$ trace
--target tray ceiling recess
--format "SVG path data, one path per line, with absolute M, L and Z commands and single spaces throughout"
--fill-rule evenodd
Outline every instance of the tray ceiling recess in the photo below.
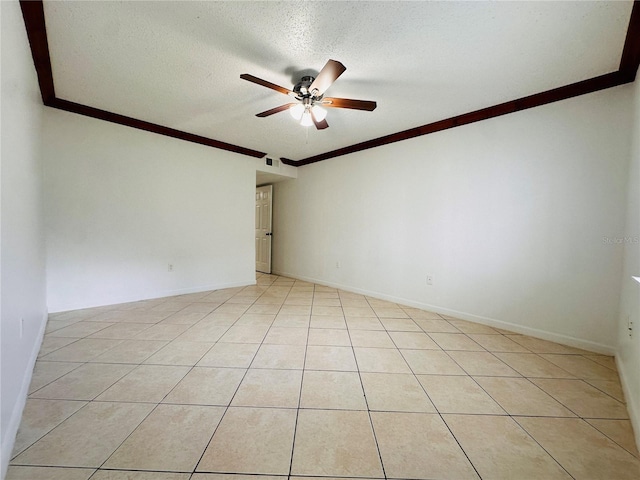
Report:
M 22 11 L 44 105 L 252 157 L 277 153 L 285 164 L 300 166 L 633 82 L 640 63 L 640 1 L 556 2 L 283 2 L 191 1 L 141 2 L 20 0 Z M 376 99 L 377 109 L 367 112 L 346 108 L 330 108 L 329 128 L 301 127 L 299 121 L 284 113 L 258 119 L 256 112 L 267 112 L 278 105 L 275 93 L 239 77 L 246 73 L 292 91 L 304 76 L 316 78 L 329 59 L 338 59 L 347 69 L 327 88 L 326 97 L 341 99 Z

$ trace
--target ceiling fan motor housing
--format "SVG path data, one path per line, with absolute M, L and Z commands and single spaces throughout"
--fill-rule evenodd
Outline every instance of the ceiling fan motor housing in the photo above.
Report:
M 300 81 L 293 87 L 293 91 L 299 96 L 301 100 L 305 98 L 313 97 L 314 100 L 320 100 L 322 97 L 322 95 L 314 95 L 309 89 L 313 82 L 314 82 L 315 78 L 311 76 L 303 76 Z

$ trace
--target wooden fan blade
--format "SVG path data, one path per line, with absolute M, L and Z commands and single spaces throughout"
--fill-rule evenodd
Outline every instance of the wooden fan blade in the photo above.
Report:
M 297 104 L 293 103 L 290 103 L 288 104 L 282 105 L 260 113 L 256 114 L 257 117 L 266 117 L 285 110 L 287 110 L 292 106 Z
M 278 85 L 272 83 L 249 74 L 241 74 L 240 78 L 259 85 L 266 87 L 287 95 L 292 95 L 296 96 L 294 92 Z
M 367 101 L 361 100 L 349 99 L 330 97 L 325 97 L 322 101 L 322 106 L 326 107 L 335 108 L 345 108 L 352 109 L 369 111 L 373 111 L 377 106 L 376 101 Z
M 315 89 L 317 91 L 316 96 L 322 95 L 331 85 L 346 69 L 342 63 L 329 59 L 309 88 L 309 91 L 313 93 Z
M 325 119 L 318 121 L 313 111 L 313 109 L 310 110 L 312 118 L 312 119 L 315 125 L 318 130 L 322 130 L 328 128 L 329 126 Z

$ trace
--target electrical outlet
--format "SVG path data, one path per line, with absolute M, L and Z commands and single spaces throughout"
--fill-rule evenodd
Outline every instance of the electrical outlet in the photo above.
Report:
M 168 270 L 169 272 L 173 272 L 174 268 L 173 264 L 168 264 Z
M 427 275 L 426 283 L 430 286 L 433 285 L 433 275 Z
M 632 337 L 633 333 L 633 322 L 631 319 L 630 315 L 628 315 L 627 318 L 628 333 L 629 337 Z

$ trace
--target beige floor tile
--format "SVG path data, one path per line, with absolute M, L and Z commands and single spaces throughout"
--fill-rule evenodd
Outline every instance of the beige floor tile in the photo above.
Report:
M 169 341 L 173 340 L 186 331 L 190 326 L 186 324 L 161 323 L 152 326 L 135 335 L 134 339 L 149 340 L 158 340 Z
M 480 414 L 501 415 L 505 414 L 504 410 L 471 378 L 466 376 L 422 375 L 418 375 L 417 378 L 422 385 L 440 413 Z
M 485 391 L 511 415 L 534 416 L 571 417 L 575 416 L 574 414 L 534 384 L 527 379 L 521 378 L 489 377 L 475 377 L 476 382 L 480 384 Z
M 311 315 L 311 305 L 292 305 L 284 304 L 280 309 L 278 313 L 284 315 L 302 315 L 307 317 Z
M 310 323 L 310 316 L 308 315 L 282 314 L 278 314 L 275 320 L 272 325 L 272 327 L 299 328 L 308 328 Z
M 633 430 L 630 420 L 591 419 L 586 420 L 586 421 L 630 453 L 639 459 L 640 457 L 636 444 Z
M 186 375 L 164 399 L 163 403 L 181 404 L 212 405 L 227 406 L 231 401 L 246 371 L 245 369 L 229 368 L 201 367 L 195 367 Z
M 36 362 L 29 387 L 29 393 L 32 393 L 72 371 L 82 365 L 82 363 L 66 362 L 54 362 L 40 361 L 40 360 Z
M 350 346 L 351 343 L 348 331 L 344 329 L 313 328 L 309 329 L 308 345 L 323 345 L 346 346 Z
M 114 363 L 139 364 L 143 362 L 153 354 L 165 346 L 168 342 L 164 340 L 123 340 L 116 346 L 91 360 L 91 362 L 104 363 Z
M 231 404 L 235 406 L 268 407 L 297 408 L 299 404 L 302 376 L 302 370 L 280 370 L 258 369 L 250 369 L 246 374 L 235 395 Z
M 444 350 L 453 350 L 476 351 L 485 351 L 485 349 L 475 342 L 465 334 L 445 333 L 429 333 L 429 336 Z
M 201 319 L 203 325 L 211 325 L 226 326 L 228 327 L 232 325 L 240 318 L 241 314 L 234 313 L 230 313 L 218 312 L 215 311 Z
M 196 313 L 209 314 L 218 307 L 214 303 L 206 302 L 195 302 L 188 305 L 177 313 L 186 313 L 184 314 Z
M 211 343 L 215 342 L 221 339 L 231 328 L 227 325 L 222 325 L 215 322 L 204 320 L 202 320 L 189 328 L 176 338 L 177 340 L 184 341 L 202 342 Z M 246 329 L 250 327 L 242 327 Z
M 343 316 L 319 315 L 312 315 L 310 318 L 310 328 L 319 328 L 323 329 L 327 328 L 332 329 L 347 329 L 347 325 Z
M 78 368 L 31 394 L 31 398 L 52 399 L 79 400 L 92 400 L 132 370 L 135 366 L 131 365 L 101 364 L 84 364 Z
M 433 319 L 438 320 L 442 320 L 442 317 L 436 313 L 425 310 L 409 307 L 400 306 L 412 319 L 417 320 L 428 320 Z
M 42 357 L 43 360 L 50 361 L 81 362 L 86 362 L 92 360 L 112 348 L 118 345 L 123 340 L 84 338 L 76 341 L 68 345 L 58 349 Z
M 373 309 L 367 305 L 363 306 L 343 306 L 343 311 L 345 316 L 352 317 L 367 317 L 372 318 L 376 317 L 375 313 Z
M 296 419 L 296 409 L 230 407 L 219 425 L 196 470 L 202 472 L 252 473 L 278 475 L 287 475 L 289 471 Z
M 320 371 L 306 370 L 304 373 L 300 403 L 300 408 L 329 409 L 360 410 L 366 410 L 367 406 L 361 384 L 360 377 L 357 372 Z
M 260 345 L 256 344 L 217 343 L 206 353 L 198 363 L 197 366 L 226 367 L 231 367 L 248 368 L 253 360 L 257 352 Z
M 312 370 L 326 370 L 349 371 L 357 371 L 356 363 L 352 347 L 328 346 L 308 346 L 306 354 L 305 369 Z
M 188 312 L 183 311 L 172 314 L 160 322 L 159 324 L 171 324 L 192 325 L 205 318 L 207 314 L 200 312 Z
M 382 477 L 383 473 L 368 413 L 363 411 L 325 410 L 300 410 L 298 419 L 291 471 L 292 475 L 310 475 L 360 477 Z
M 260 304 L 258 305 L 253 305 L 245 312 L 248 314 L 274 315 L 278 314 L 281 308 L 281 305 L 267 304 Z
M 149 404 L 144 404 L 92 402 L 70 417 L 17 457 L 14 462 L 18 464 L 31 465 L 97 467 L 101 465 L 143 420 L 150 413 L 154 406 Z
M 364 373 L 360 373 L 369 409 L 373 411 L 421 412 L 431 413 L 435 413 L 436 409 L 427 396 L 424 390 L 413 374 Z
M 398 348 L 407 349 L 425 349 L 440 350 L 440 347 L 426 334 L 422 332 L 407 332 L 391 331 L 389 333 L 394 343 Z
M 344 296 L 340 295 L 340 299 L 343 307 L 370 307 L 368 302 L 367 302 L 366 298 L 362 297 L 356 297 Z
M 175 366 L 141 365 L 136 368 L 100 395 L 96 400 L 101 401 L 132 402 L 153 402 L 157 403 L 161 401 L 189 371 L 189 367 Z
M 482 478 L 519 479 L 571 480 L 571 476 L 512 419 L 504 416 L 466 415 L 444 415 L 443 418 Z
M 347 328 L 350 330 L 385 330 L 385 328 L 378 318 L 372 317 L 355 317 L 347 316 L 345 317 Z
M 57 400 L 27 399 L 20 425 L 15 441 L 12 456 L 15 456 L 23 451 L 88 403 L 80 401 Z
M 505 352 L 526 353 L 530 353 L 526 348 L 515 342 L 508 337 L 503 335 L 487 334 L 479 334 L 469 333 L 468 336 L 477 343 L 490 352 Z
M 388 333 L 385 331 L 361 330 L 350 330 L 349 334 L 353 347 L 366 347 L 387 348 L 391 348 L 395 349 L 396 347 Z
M 38 354 L 39 358 L 44 356 L 66 346 L 78 341 L 77 338 L 51 337 L 45 335 Z
M 497 330 L 491 327 L 477 323 L 458 319 L 452 319 L 448 321 L 459 330 L 464 333 L 469 334 L 498 334 Z
M 640 478 L 640 461 L 628 452 L 617 445 L 586 422 L 580 419 L 519 417 L 515 419 L 527 432 L 575 478 L 586 479 L 605 479 L 628 480 Z
M 495 355 L 505 363 L 522 375 L 526 377 L 543 378 L 561 378 L 570 379 L 575 377 L 566 371 L 535 354 L 519 353 L 508 353 L 496 352 Z
M 531 379 L 531 381 L 537 385 L 554 398 L 581 417 L 586 418 L 605 418 L 628 419 L 628 414 L 624 404 L 601 392 L 595 388 L 581 380 L 549 379 Z
M 313 302 L 313 306 L 324 306 L 341 307 L 342 305 L 339 298 L 325 298 L 319 297 L 321 298 L 314 298 Z
M 191 474 L 187 473 L 148 472 L 138 471 L 112 470 L 98 470 L 94 476 L 89 480 L 189 480 Z
M 381 318 L 380 320 L 383 325 L 387 331 L 392 332 L 422 332 L 422 330 L 412 319 L 408 318 Z
M 89 338 L 94 338 L 117 339 L 125 340 L 129 339 L 152 326 L 151 324 L 144 323 L 140 324 L 132 323 L 116 323 L 89 336 Z
M 51 337 L 60 337 L 83 338 L 100 331 L 112 325 L 106 322 L 92 322 L 80 321 L 60 329 L 59 329 L 47 334 Z
M 225 410 L 223 407 L 175 405 L 159 405 L 135 430 L 104 464 L 105 468 L 148 470 L 156 470 L 192 472 L 206 447 Z
M 614 381 L 605 381 L 593 379 L 586 379 L 585 381 L 599 390 L 611 396 L 617 400 L 626 404 L 623 391 L 619 378 Z
M 374 305 L 372 305 L 376 315 L 381 319 L 402 319 L 409 318 L 407 314 L 399 307 L 377 307 Z
M 584 357 L 609 368 L 617 371 L 617 367 L 615 362 L 615 358 L 613 356 L 599 355 L 594 354 L 592 355 L 586 355 L 585 353 Z
M 524 335 L 512 334 L 508 337 L 523 346 L 532 352 L 537 353 L 576 354 L 589 354 L 590 352 L 572 347 Z
M 220 342 L 229 343 L 261 343 L 266 335 L 269 328 L 268 326 L 233 325 L 219 340 Z
M 384 373 L 411 373 L 410 369 L 403 357 L 397 349 L 369 348 L 354 348 L 354 352 L 356 357 L 359 372 Z
M 441 319 L 414 319 L 415 323 L 424 331 L 428 333 L 461 333 L 458 329 L 452 325 L 448 321 Z
M 92 318 L 92 321 L 100 321 L 122 323 L 146 323 L 155 324 L 168 317 L 172 312 L 162 312 L 141 310 L 113 311 L 105 312 L 97 316 Z
M 150 309 L 150 311 L 155 312 L 170 312 L 168 313 L 177 312 L 182 310 L 190 303 L 170 299 L 157 305 Z
M 215 310 L 215 312 L 220 313 L 226 313 L 243 314 L 249 309 L 249 305 L 244 304 L 224 303 Z
M 293 296 L 289 295 L 284 301 L 283 306 L 289 305 L 300 306 L 307 306 L 312 307 L 313 299 L 312 295 L 297 295 Z
M 305 346 L 299 345 L 269 345 L 263 344 L 260 347 L 251 365 L 251 368 L 264 368 L 287 369 L 301 369 L 304 367 L 305 355 Z
M 197 342 L 181 340 L 178 339 L 171 342 L 146 359 L 143 363 L 147 364 L 170 365 L 176 365 L 193 366 L 213 347 L 214 343 Z
M 511 376 L 516 377 L 520 376 L 516 371 L 497 358 L 492 353 L 486 352 L 460 351 L 448 351 L 449 355 L 470 375 L 495 376 Z
M 272 476 L 262 475 L 257 478 L 254 476 L 248 475 L 226 474 L 215 474 L 195 473 L 190 480 L 287 480 L 288 476 Z
M 298 328 L 276 327 L 271 327 L 268 332 L 263 342 L 265 344 L 288 345 L 307 345 L 308 328 Z
M 321 315 L 338 316 L 344 315 L 342 307 L 333 306 L 329 306 L 315 305 L 315 303 L 312 307 L 312 315 L 315 316 Z
M 19 466 L 9 466 L 5 480 L 88 480 L 95 470 L 94 469 L 78 468 L 43 467 Z
M 591 379 L 607 381 L 614 381 L 618 379 L 618 375 L 616 371 L 602 365 L 589 359 L 579 355 L 545 354 L 541 354 L 540 356 L 575 376 L 582 379 Z
M 376 436 L 387 478 L 438 479 L 462 480 L 479 478 L 439 415 L 422 413 L 406 413 L 372 412 L 371 415 Z
M 263 326 L 270 327 L 276 318 L 275 314 L 270 315 L 264 314 L 256 314 L 244 313 L 238 320 L 235 324 L 236 325 Z
M 453 375 L 467 375 L 458 364 L 452 360 L 450 356 L 445 352 L 437 350 L 422 350 L 402 349 L 401 352 L 406 361 L 409 365 L 414 374 Z

